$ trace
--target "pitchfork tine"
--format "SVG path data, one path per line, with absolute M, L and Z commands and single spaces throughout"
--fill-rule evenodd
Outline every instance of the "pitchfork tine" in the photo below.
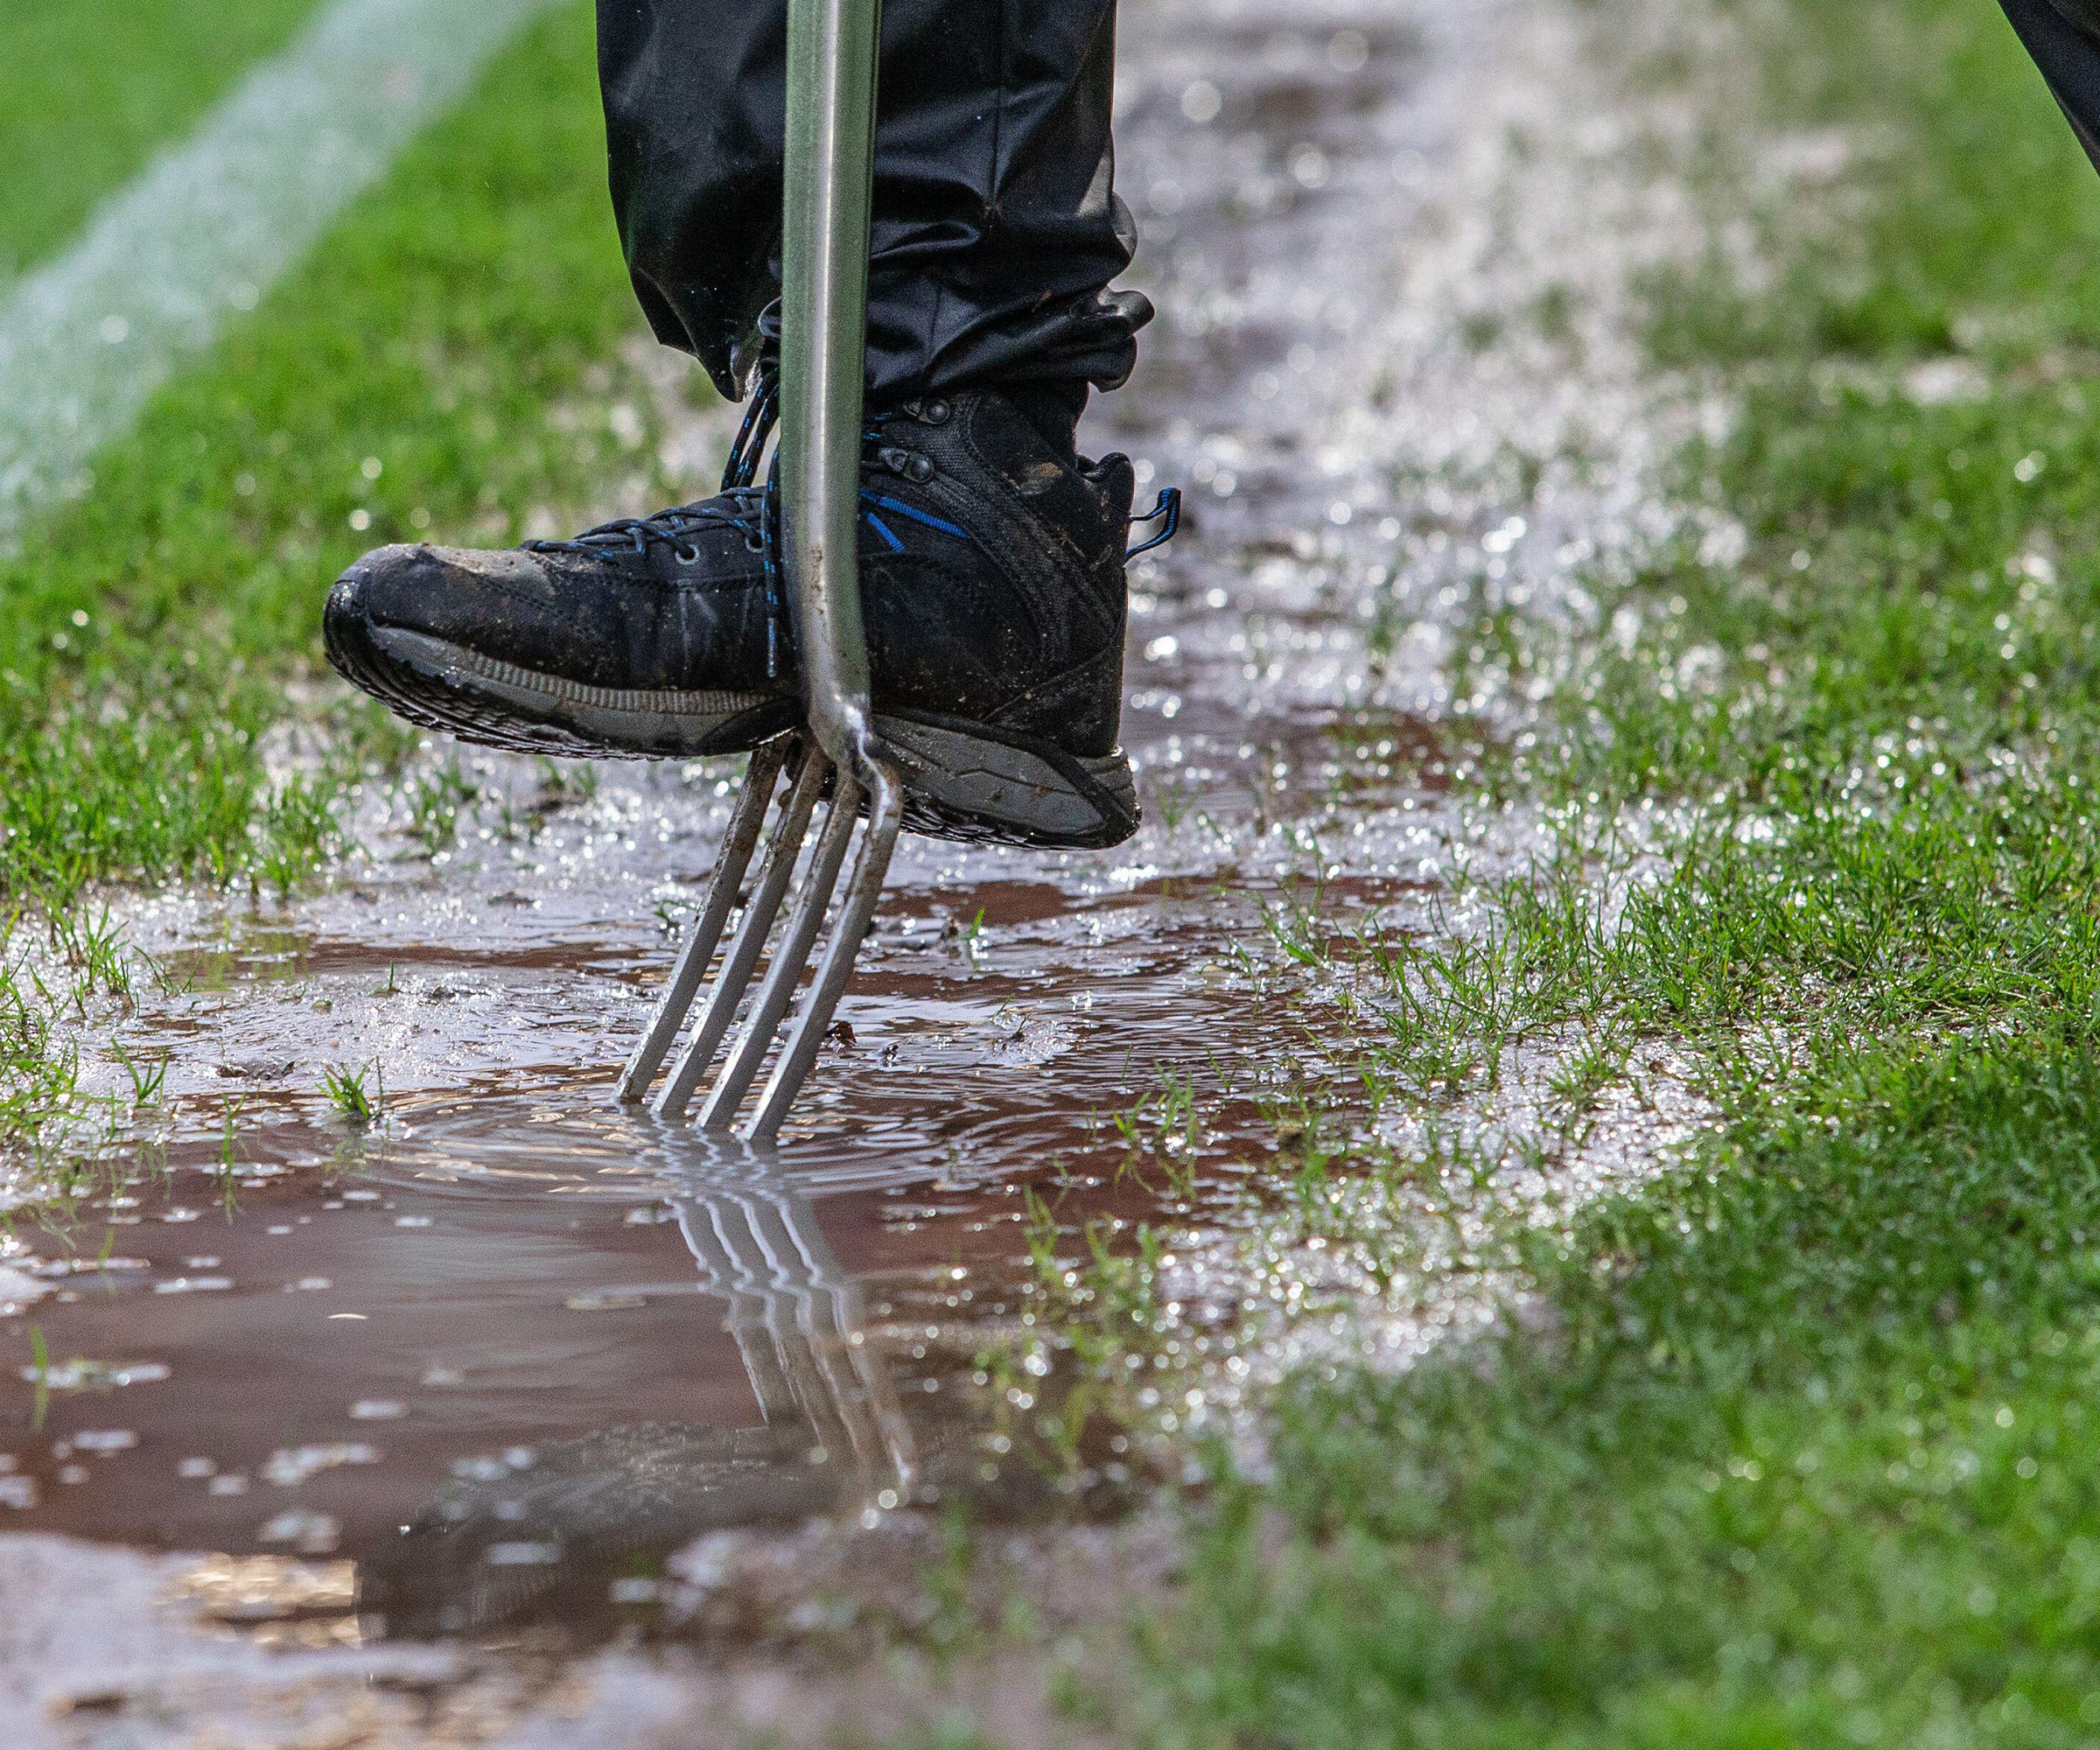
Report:
M 832 1016 L 843 994 L 878 904 L 901 822 L 902 794 L 893 775 L 878 765 L 871 772 L 874 783 L 868 835 L 839 909 L 839 916 L 808 999 L 794 1032 L 783 1047 L 771 1079 L 760 1100 L 748 1132 L 753 1142 L 772 1141 L 822 1047 Z
M 837 773 L 827 821 L 805 879 L 805 888 L 786 925 L 736 1047 L 711 1088 L 697 1122 L 704 1130 L 728 1129 L 745 1095 L 756 1078 L 779 1026 L 795 995 L 842 868 L 857 820 L 858 789 L 844 773 Z
M 728 951 L 693 1037 L 656 1106 L 660 1116 L 681 1116 L 732 1026 L 738 1005 L 752 977 L 770 930 L 793 878 L 796 860 L 830 764 L 821 753 L 807 751 L 796 780 L 776 817 L 761 875 Z
M 640 1102 L 676 1038 L 708 970 L 751 860 L 780 774 L 792 743 L 786 738 L 753 751 L 703 911 L 691 927 L 649 1028 L 633 1055 L 619 1083 L 617 1096 L 623 1103 Z

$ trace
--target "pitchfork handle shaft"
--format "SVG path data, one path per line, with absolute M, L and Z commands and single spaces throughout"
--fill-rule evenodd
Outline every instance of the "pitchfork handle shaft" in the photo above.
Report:
M 781 480 L 786 561 L 808 726 L 819 744 L 841 766 L 866 780 L 877 757 L 857 564 L 880 0 L 789 0 L 783 264 Z

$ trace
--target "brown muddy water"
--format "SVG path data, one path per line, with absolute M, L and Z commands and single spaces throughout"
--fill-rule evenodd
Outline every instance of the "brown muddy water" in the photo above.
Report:
M 369 796 L 358 819 L 368 849 L 325 892 L 278 906 L 174 893 L 130 906 L 127 927 L 179 987 L 120 1031 L 133 1062 L 167 1061 L 165 1133 L 114 1192 L 0 1242 L 0 1526 L 138 1547 L 354 1564 L 354 1583 L 255 1580 L 222 1614 L 313 1642 L 555 1625 L 579 1642 L 654 1617 L 664 1558 L 707 1530 L 961 1502 L 979 1521 L 1118 1513 L 1159 1465 L 1104 1420 L 1057 1450 L 1025 1412 L 1056 1405 L 1069 1359 L 1032 1339 L 1059 1302 L 1029 1237 L 1048 1208 L 1074 1259 L 1090 1222 L 1126 1249 L 1138 1223 L 1214 1241 L 1256 1220 L 1286 1125 L 1272 1101 L 1320 1052 L 1264 935 L 1264 912 L 1317 889 L 1331 928 L 1423 929 L 1476 834 L 1446 799 L 1466 724 L 1440 678 L 1438 626 L 1474 580 L 1550 575 L 1584 500 L 1517 513 L 1493 466 L 1469 492 L 1400 464 L 1375 442 L 1396 349 L 1446 346 L 1465 312 L 1432 285 L 1395 330 L 1404 260 L 1449 230 L 1500 8 L 1418 2 L 1274 6 L 1157 2 L 1129 8 L 1120 126 L 1123 186 L 1146 233 L 1140 282 L 1162 306 L 1137 382 L 1090 416 L 1088 446 L 1129 450 L 1148 483 L 1188 486 L 1189 527 L 1172 550 L 1136 567 L 1125 741 L 1139 765 L 1148 824 L 1119 851 L 1085 857 L 906 844 L 833 1042 L 780 1149 L 760 1155 L 621 1110 L 610 1090 L 708 872 L 735 769 L 715 765 L 548 771 L 458 752 L 470 802 Z M 1254 1298 L 1224 1278 L 1175 1335 L 1228 1380 Z M 1485 412 L 1426 395 L 1411 416 L 1469 433 L 1488 458 L 1531 416 L 1521 393 Z M 1207 1110 L 1177 1175 L 1130 1170 L 1135 1138 L 1156 1166 L 1186 1086 Z M 328 1070 L 365 1071 L 384 1115 L 351 1127 L 319 1091 Z M 1195 1400 L 1147 1405 L 1168 1431 L 1203 1420 Z

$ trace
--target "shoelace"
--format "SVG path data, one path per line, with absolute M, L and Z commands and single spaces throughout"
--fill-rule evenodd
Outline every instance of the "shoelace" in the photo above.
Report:
M 759 468 L 779 416 L 779 385 L 776 373 L 763 369 L 725 464 L 719 490 L 713 500 L 660 511 L 645 517 L 614 520 L 564 540 L 532 540 L 522 543 L 528 551 L 598 556 L 623 550 L 643 556 L 651 544 L 670 545 L 678 558 L 690 564 L 700 556 L 693 537 L 708 528 L 730 528 L 742 535 L 747 550 L 764 557 L 768 597 L 766 677 L 780 676 L 785 607 L 779 561 L 778 460 L 762 485 L 758 480 Z
M 757 470 L 766 442 L 778 420 L 778 381 L 768 372 L 761 377 L 728 458 L 716 500 L 667 509 L 645 517 L 615 520 L 565 540 L 534 540 L 522 543 L 529 551 L 594 553 L 625 550 L 643 553 L 652 542 L 690 550 L 690 536 L 705 527 L 731 528 L 743 534 L 754 552 L 766 538 L 764 500 L 771 486 L 757 484 Z
M 661 511 L 644 518 L 616 520 L 564 540 L 532 540 L 522 543 L 528 550 L 544 553 L 564 552 L 595 554 L 626 550 L 642 554 L 651 543 L 673 545 L 688 562 L 698 555 L 690 537 L 705 528 L 729 528 L 742 533 L 752 551 L 758 551 L 764 535 L 761 520 L 763 488 L 740 488 L 720 495 L 731 500 L 726 508 L 711 501 Z
M 1129 526 L 1134 528 L 1157 522 L 1163 523 L 1160 532 L 1141 543 L 1127 550 L 1124 556 L 1125 563 L 1164 546 L 1175 538 L 1180 530 L 1184 494 L 1180 487 L 1166 487 L 1160 491 L 1154 507 L 1150 512 L 1130 519 Z
M 669 545 L 688 563 L 699 556 L 691 537 L 706 528 L 728 528 L 741 533 L 748 550 L 763 556 L 768 598 L 766 676 L 779 677 L 788 622 L 780 554 L 781 535 L 777 449 L 761 485 L 758 475 L 780 417 L 780 386 L 776 368 L 761 366 L 749 406 L 728 455 L 716 499 L 604 524 L 566 540 L 523 542 L 528 550 L 596 555 L 626 550 L 643 555 L 653 542 Z M 955 539 L 970 540 L 968 530 L 884 492 L 863 486 L 861 516 L 893 552 L 905 552 L 905 545 L 883 516 L 886 512 Z M 864 470 L 878 469 L 922 481 L 932 472 L 927 459 L 886 444 L 878 426 L 863 431 Z M 1126 562 L 1163 546 L 1179 533 L 1183 502 L 1180 488 L 1163 488 L 1152 511 L 1129 520 L 1131 528 L 1162 522 L 1161 532 L 1126 552 Z

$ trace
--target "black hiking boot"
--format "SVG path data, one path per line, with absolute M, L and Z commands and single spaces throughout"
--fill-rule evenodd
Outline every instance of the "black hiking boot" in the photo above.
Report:
M 1125 611 L 1124 562 L 1134 477 L 1124 456 L 1088 464 L 1060 449 L 1005 395 L 981 389 L 872 413 L 863 466 L 862 589 L 878 727 L 904 767 L 907 825 L 942 837 L 1051 846 L 1106 847 L 1125 840 L 1138 824 L 1132 771 L 1118 746 Z M 367 554 L 332 589 L 325 615 L 327 651 L 337 671 L 412 722 L 489 746 L 564 757 L 677 758 L 746 751 L 794 727 L 801 716 L 791 635 L 775 559 L 775 504 L 754 477 L 776 401 L 770 386 L 759 392 L 718 496 L 578 536 L 496 552 L 396 545 Z M 1172 532 L 1174 494 L 1160 501 Z

